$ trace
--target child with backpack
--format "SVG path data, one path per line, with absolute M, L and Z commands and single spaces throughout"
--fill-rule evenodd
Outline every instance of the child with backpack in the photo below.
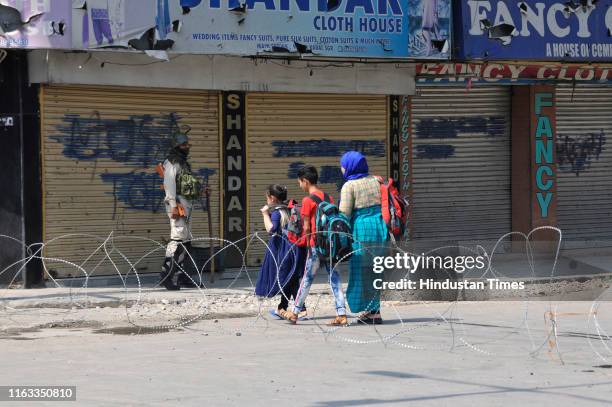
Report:
M 287 187 L 279 185 L 270 185 L 266 192 L 266 199 L 267 203 L 261 210 L 265 227 L 270 236 L 258 277 L 255 290 L 256 295 L 264 297 L 273 297 L 281 291 L 281 300 L 276 311 L 270 311 L 275 317 L 280 318 L 287 310 L 288 302 L 291 297 L 295 299 L 299 286 L 299 280 L 304 268 L 306 253 L 305 248 L 294 245 L 287 236 L 288 229 L 290 222 L 291 209 L 287 206 Z
M 327 325 L 336 326 L 343 326 L 347 324 L 345 300 L 343 292 L 339 273 L 336 269 L 330 270 L 330 259 L 325 259 L 320 254 L 315 243 L 317 234 L 317 208 L 324 203 L 333 204 L 333 198 L 318 188 L 318 172 L 314 166 L 304 166 L 298 172 L 298 182 L 301 189 L 309 195 L 302 199 L 302 206 L 300 212 L 303 227 L 301 241 L 308 245 L 306 265 L 293 310 L 285 313 L 284 317 L 293 324 L 297 323 L 298 315 L 303 309 L 305 300 L 308 294 L 315 276 L 320 267 L 324 265 L 330 277 L 330 282 L 335 302 L 337 317 Z
M 353 252 L 350 259 L 349 270 L 349 281 L 347 289 L 347 301 L 352 312 L 361 312 L 358 322 L 370 324 L 379 324 L 383 322 L 380 313 L 380 291 L 376 290 L 373 284 L 375 276 L 372 270 L 373 256 L 379 256 L 384 255 L 385 251 L 384 245 L 388 235 L 388 230 L 384 220 L 381 208 L 382 199 L 381 184 L 377 178 L 369 175 L 369 170 L 366 158 L 360 153 L 356 151 L 350 151 L 341 156 L 341 169 L 345 182 L 341 190 L 340 211 L 350 219 L 353 236 Z

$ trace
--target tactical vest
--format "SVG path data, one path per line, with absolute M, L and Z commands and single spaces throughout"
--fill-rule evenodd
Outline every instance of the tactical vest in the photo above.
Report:
M 200 181 L 192 174 L 190 170 L 186 168 L 182 168 L 180 172 L 177 175 L 176 180 L 176 184 L 177 194 L 182 196 L 189 200 L 193 200 L 199 197 L 202 186 Z

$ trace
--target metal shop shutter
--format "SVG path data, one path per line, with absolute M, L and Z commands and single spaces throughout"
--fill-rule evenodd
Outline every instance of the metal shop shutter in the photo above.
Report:
M 105 249 L 124 275 L 130 270 L 129 264 L 114 248 L 119 249 L 140 272 L 158 272 L 165 251 L 161 250 L 141 260 L 143 256 L 159 247 L 153 240 L 163 245 L 169 237 L 169 224 L 163 202 L 162 181 L 155 171 L 156 164 L 166 158 L 169 136 L 178 128 L 190 127 L 192 167 L 197 174 L 210 180 L 213 234 L 219 234 L 219 147 L 218 94 L 204 91 L 84 86 L 45 86 L 41 92 L 43 183 L 45 256 L 83 265 L 90 276 L 117 274 L 101 245 L 112 234 Z M 196 205 L 193 218 L 193 237 L 208 237 L 208 221 L 201 205 Z M 47 262 L 59 277 L 84 275 L 80 272 L 60 261 Z
M 415 238 L 440 241 L 481 240 L 495 240 L 511 230 L 511 160 L 510 127 L 511 101 L 509 87 L 487 86 L 466 88 L 433 86 L 418 88 L 412 104 L 413 114 L 413 225 Z
M 558 85 L 556 89 L 557 121 L 557 189 L 558 193 L 557 212 L 558 225 L 563 230 L 563 239 L 576 240 L 612 240 L 612 150 L 608 147 L 606 137 L 612 135 L 612 87 L 600 85 Z
M 340 188 L 343 182 L 339 162 L 341 155 L 351 148 L 365 152 L 372 174 L 387 175 L 387 98 L 383 96 L 309 94 L 286 94 L 255 93 L 247 95 L 247 143 L 248 165 L 249 233 L 259 232 L 262 239 L 267 242 L 268 237 L 264 227 L 260 209 L 265 203 L 265 191 L 269 184 L 277 183 L 288 186 L 289 197 L 301 200 L 304 194 L 299 188 L 296 176 L 298 169 L 305 164 L 311 164 L 318 168 L 321 187 L 338 201 Z M 258 241 L 249 253 L 248 260 L 250 265 L 262 263 L 265 247 Z

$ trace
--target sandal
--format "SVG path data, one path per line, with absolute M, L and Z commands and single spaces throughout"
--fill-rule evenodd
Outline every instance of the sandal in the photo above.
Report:
M 279 311 L 272 309 L 269 310 L 269 315 L 273 318 L 278 320 L 282 320 L 282 318 L 279 312 L 281 311 L 279 309 Z
M 285 311 L 282 313 L 282 317 L 289 322 L 293 324 L 296 324 L 298 319 L 298 315 L 290 311 Z
M 331 321 L 326 325 L 331 326 L 347 326 L 348 324 L 347 317 L 344 315 L 339 315 L 333 320 Z

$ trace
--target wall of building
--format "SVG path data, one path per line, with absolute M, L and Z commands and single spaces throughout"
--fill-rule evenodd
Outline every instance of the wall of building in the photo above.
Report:
M 379 63 L 357 64 L 350 63 L 293 61 L 289 63 L 278 60 L 256 60 L 245 58 L 203 55 L 175 55 L 167 62 L 154 59 L 142 54 L 114 52 L 68 53 L 60 51 L 39 50 L 29 54 L 31 81 L 36 83 L 109 85 L 185 89 L 220 90 L 234 90 L 268 92 L 340 93 L 349 94 L 414 94 L 414 64 Z

